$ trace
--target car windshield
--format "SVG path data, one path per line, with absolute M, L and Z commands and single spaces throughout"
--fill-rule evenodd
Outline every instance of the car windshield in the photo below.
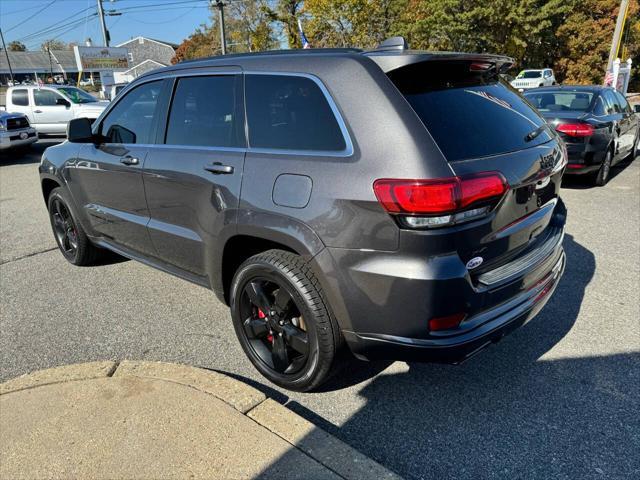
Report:
M 554 91 L 543 91 L 539 92 L 525 92 L 524 97 L 531 102 L 540 112 L 559 111 L 580 111 L 584 112 L 588 110 L 592 102 L 594 94 L 591 92 L 576 92 Z
M 88 93 L 78 88 L 74 87 L 64 87 L 57 90 L 62 92 L 74 103 L 78 104 L 93 103 L 98 101 L 97 99 Z
M 542 76 L 542 72 L 540 71 L 533 71 L 529 70 L 531 71 L 523 71 L 519 73 L 517 77 L 519 79 L 523 79 L 521 78 L 527 79 L 538 78 Z

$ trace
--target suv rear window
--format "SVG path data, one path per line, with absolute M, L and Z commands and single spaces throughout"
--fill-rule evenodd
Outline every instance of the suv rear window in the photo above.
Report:
M 28 106 L 28 91 L 25 89 L 21 89 L 17 90 L 13 90 L 11 100 L 14 105 L 21 106 Z
M 432 61 L 409 66 L 390 72 L 389 77 L 414 109 L 447 159 L 452 161 L 494 155 L 528 148 L 551 140 L 551 134 L 545 129 L 532 139 L 527 139 L 529 134 L 545 124 L 545 120 L 494 72 L 471 72 L 469 61 L 454 61 L 442 62 Z
M 245 81 L 247 119 L 249 130 L 249 143 L 252 148 L 260 148 L 313 151 L 343 151 L 346 147 L 346 143 L 334 114 L 323 92 L 314 81 L 306 77 L 282 75 L 247 75 Z

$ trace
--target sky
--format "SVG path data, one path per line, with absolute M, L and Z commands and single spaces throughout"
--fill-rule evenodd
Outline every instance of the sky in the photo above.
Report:
M 91 38 L 95 46 L 102 45 L 102 35 L 98 18 L 95 14 L 97 10 L 97 0 L 0 0 L 0 24 L 6 43 L 17 40 L 25 44 L 29 50 L 39 50 L 41 43 L 45 40 L 54 38 L 68 42 L 78 42 L 82 45 L 86 38 Z M 102 0 L 105 12 L 112 10 L 122 12 L 121 16 L 106 16 L 105 20 L 111 36 L 111 47 L 138 35 L 179 44 L 194 31 L 196 27 L 203 23 L 210 24 L 210 12 L 208 8 L 208 0 Z

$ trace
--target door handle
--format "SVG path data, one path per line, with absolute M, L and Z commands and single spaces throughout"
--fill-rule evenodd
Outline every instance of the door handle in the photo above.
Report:
M 34 110 L 34 113 L 43 113 L 42 110 Z
M 138 165 L 139 163 L 139 159 L 134 157 L 128 156 L 126 156 L 120 159 L 120 163 L 124 164 L 125 165 Z
M 216 162 L 211 165 L 205 166 L 204 169 L 214 174 L 233 174 L 234 172 L 234 166 L 224 165 L 219 162 Z

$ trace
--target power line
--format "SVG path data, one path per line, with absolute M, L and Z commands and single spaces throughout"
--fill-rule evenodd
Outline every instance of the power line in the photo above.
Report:
M 58 0 L 52 0 L 51 2 L 46 5 L 46 6 L 39 10 L 34 14 L 21 21 L 21 22 L 6 30 L 5 31 L 4 33 L 7 33 L 15 29 L 24 23 L 33 18 L 45 10 L 56 2 Z
M 81 14 L 90 9 L 96 7 L 89 7 L 70 16 L 56 22 L 54 24 L 32 33 L 17 39 L 18 41 L 35 37 L 48 34 L 60 28 L 63 28 L 67 25 L 76 21 L 70 22 L 69 23 L 60 25 L 60 23 L 71 19 Z

